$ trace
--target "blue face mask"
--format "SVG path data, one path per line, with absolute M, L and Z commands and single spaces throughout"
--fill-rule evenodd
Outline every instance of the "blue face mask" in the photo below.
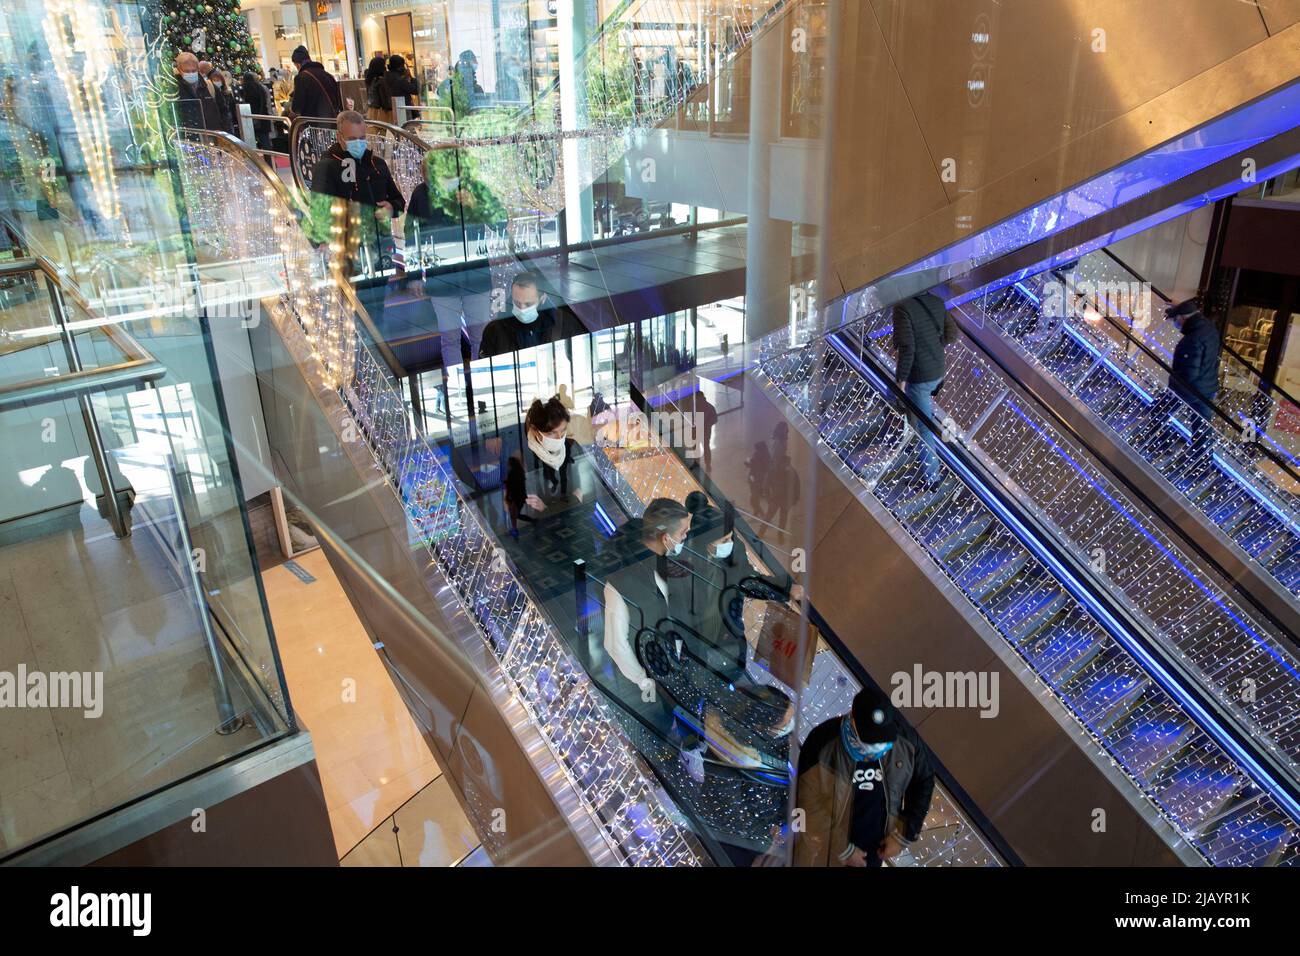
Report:
M 349 154 L 358 160 L 362 158 L 366 151 L 368 146 L 367 140 L 363 139 L 357 139 L 355 140 L 348 140 L 346 144 L 346 148 Z
M 878 759 L 893 748 L 893 742 L 877 743 L 864 743 L 858 737 L 851 723 L 849 715 L 845 715 L 842 721 L 841 730 L 842 741 L 846 750 L 857 760 L 869 760 Z

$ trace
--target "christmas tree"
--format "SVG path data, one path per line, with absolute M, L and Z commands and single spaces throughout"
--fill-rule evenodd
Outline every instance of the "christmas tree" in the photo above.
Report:
M 237 76 L 249 67 L 258 67 L 257 52 L 246 23 L 241 14 L 238 0 L 213 0 L 203 3 L 186 3 L 179 0 L 162 0 L 157 9 L 159 32 L 166 38 L 170 57 L 182 51 L 192 51 L 202 60 L 209 60 L 217 67 L 228 71 Z

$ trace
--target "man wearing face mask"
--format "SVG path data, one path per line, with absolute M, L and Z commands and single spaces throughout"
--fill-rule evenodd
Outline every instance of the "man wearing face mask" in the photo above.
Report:
M 817 726 L 804 742 L 799 755 L 796 805 L 806 813 L 806 831 L 795 835 L 795 865 L 875 867 L 896 856 L 919 837 L 933 794 L 934 776 L 927 748 L 913 729 L 902 720 L 886 694 L 872 687 L 856 694 L 850 713 Z
M 690 514 L 679 502 L 659 497 L 648 504 L 641 518 L 639 543 L 651 553 L 651 559 L 640 561 L 609 576 L 604 587 L 604 648 L 620 673 L 636 686 L 644 703 L 653 703 L 655 683 L 638 660 L 634 642 L 636 631 L 642 626 L 654 628 L 660 620 L 669 617 L 680 617 L 686 613 L 686 599 L 677 588 L 671 585 L 667 559 L 681 554 L 690 527 Z
M 523 272 L 514 277 L 509 292 L 508 311 L 497 315 L 484 327 L 478 354 L 480 358 L 508 353 L 563 339 L 582 332 L 565 321 L 556 309 L 548 305 L 548 297 L 541 287 L 541 278 L 536 272 Z
M 224 120 L 221 109 L 208 82 L 201 76 L 197 55 L 184 50 L 175 57 L 175 71 L 177 75 L 177 93 L 176 110 L 178 126 L 189 128 L 229 132 L 228 127 Z
M 305 227 L 309 239 L 316 244 L 330 243 L 334 266 L 356 286 L 358 296 L 376 324 L 382 320 L 387 278 L 384 271 L 392 267 L 392 220 L 405 210 L 405 200 L 384 160 L 368 147 L 366 123 L 360 113 L 348 109 L 337 116 L 337 140 L 318 161 L 313 172 L 311 201 Z

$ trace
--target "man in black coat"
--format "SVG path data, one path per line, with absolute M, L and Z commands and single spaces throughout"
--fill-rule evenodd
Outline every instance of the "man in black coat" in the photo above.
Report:
M 176 112 L 178 125 L 187 128 L 229 132 L 222 110 L 208 83 L 199 73 L 199 60 L 193 52 L 183 51 L 175 57 L 175 66 L 177 77 L 177 93 Z
M 321 63 L 312 60 L 305 46 L 299 46 L 292 52 L 292 59 L 299 71 L 295 80 L 289 110 L 291 116 L 335 118 L 342 108 L 342 99 L 338 83 Z
M 555 308 L 546 306 L 547 297 L 540 284 L 540 278 L 536 272 L 522 272 L 514 277 L 510 290 L 510 309 L 497 315 L 484 327 L 477 357 L 483 358 L 520 350 L 582 334 L 585 330 L 578 328 L 575 322 Z
M 405 212 L 405 200 L 384 160 L 368 147 L 366 122 L 359 112 L 348 110 L 337 115 L 338 139 L 317 162 L 313 170 L 312 195 L 307 227 L 308 236 L 313 242 L 322 243 L 338 238 L 342 251 L 338 261 L 349 277 L 357 279 L 357 294 L 377 324 L 382 317 L 387 278 L 382 273 L 392 265 L 392 219 Z M 344 233 L 339 238 L 331 230 L 336 226 L 342 227 Z M 346 200 L 346 206 L 340 209 L 335 200 Z
M 1175 348 L 1171 366 L 1170 389 L 1190 405 L 1205 420 L 1211 420 L 1213 402 L 1219 387 L 1220 340 L 1214 325 L 1200 311 L 1194 299 L 1189 299 L 1170 308 L 1167 313 L 1168 318 L 1180 326 L 1182 337 Z

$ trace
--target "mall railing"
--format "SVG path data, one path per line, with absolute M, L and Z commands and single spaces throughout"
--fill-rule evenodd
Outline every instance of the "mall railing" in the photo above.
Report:
M 1206 862 L 1216 865 L 1267 865 L 1289 862 L 1300 850 L 1300 803 L 1264 748 L 1258 748 L 1223 719 L 1224 702 L 1187 685 L 1178 656 L 1159 651 L 1114 593 L 1094 585 L 1086 558 L 1049 523 L 1050 514 L 1024 505 L 1027 492 L 968 439 L 974 430 L 936 422 L 909 401 L 865 337 L 857 344 L 837 333 L 791 351 L 786 331 L 764 341 L 757 374 L 765 386 L 788 402 L 797 423 L 817 433 L 842 480 L 900 526 L 920 550 L 918 558 L 957 588 L 1023 665 L 1023 676 L 1044 684 L 1129 786 Z M 933 454 L 941 477 L 931 484 L 922 463 Z M 981 385 L 976 394 L 998 396 L 998 388 Z M 1078 500 L 1065 494 L 1058 505 L 1073 509 Z M 965 378 L 955 391 L 973 387 Z
M 1286 593 L 1300 594 L 1300 555 L 1296 552 L 1300 530 L 1300 498 L 1289 487 L 1295 475 L 1288 460 L 1266 444 L 1271 437 L 1242 428 L 1223 411 L 1211 406 L 1212 422 L 1208 422 L 1167 384 L 1169 371 L 1151 345 L 1099 313 L 1046 304 L 1059 298 L 1047 285 L 1055 282 L 1055 292 L 1072 295 L 1082 280 L 1072 274 L 1043 274 L 968 300 L 958 306 L 977 325 L 992 324 L 1042 373 L 1087 407 L 1172 486 L 1186 503 L 1241 548 L 1243 554 Z
M 189 463 L 199 456 L 162 423 L 174 420 L 168 413 L 169 369 L 131 334 L 120 317 L 93 304 L 67 274 L 44 256 L 34 255 L 0 264 L 0 277 L 9 280 L 1 325 L 11 359 L 29 348 L 61 348 L 63 363 L 50 354 L 42 379 L 7 380 L 0 388 L 0 412 L 14 431 L 7 467 L 29 472 L 37 463 L 22 456 L 34 448 L 46 448 L 52 457 L 40 483 L 50 483 L 41 511 L 4 519 L 6 535 L 12 529 L 25 542 L 72 527 L 78 543 L 71 560 L 90 547 L 103 554 L 75 573 L 92 593 L 111 594 L 110 607 L 131 592 L 123 606 L 146 607 L 168 594 L 166 653 L 155 659 L 154 634 L 115 634 L 112 642 L 139 640 L 128 655 L 99 659 L 103 637 L 84 627 L 72 660 L 84 651 L 88 671 L 99 671 L 112 697 L 102 711 L 103 725 L 117 729 L 126 743 L 92 774 L 96 786 L 61 798 L 58 812 L 39 814 L 41 831 L 30 828 L 26 813 L 11 810 L 6 819 L 6 853 L 16 858 L 87 862 L 151 831 L 138 832 L 142 822 L 163 813 L 177 786 L 208 787 L 197 776 L 236 759 L 294 730 L 287 694 L 271 645 L 264 605 L 247 595 L 247 578 L 234 579 L 231 569 L 244 555 L 218 516 L 199 506 Z M 157 723 L 141 724 L 139 707 L 112 703 L 141 680 L 157 680 L 162 688 L 190 643 L 204 656 L 173 706 L 162 698 L 149 704 Z M 75 399 L 81 426 L 68 437 L 54 407 L 46 419 L 51 438 L 35 444 L 19 438 L 36 406 L 62 405 Z M 94 545 L 83 507 L 87 493 L 112 527 L 122 553 Z M 68 445 L 87 452 L 95 473 L 86 472 L 84 492 L 64 459 Z M 66 756 L 97 745 L 70 726 L 59 732 Z M 118 560 L 127 571 L 104 572 Z M 44 639 L 32 620 L 32 639 Z M 211 701 L 206 698 L 205 678 L 211 681 Z M 230 794 L 230 778 L 217 785 Z M 22 303 L 12 297 L 24 288 Z
M 205 181 L 213 181 L 229 194 L 253 197 L 252 202 L 209 202 L 191 214 L 223 235 L 238 236 L 237 249 L 278 257 L 286 284 L 271 317 L 282 337 L 301 338 L 315 364 L 301 368 L 309 380 L 334 392 L 342 402 L 407 518 L 412 545 L 427 554 L 431 571 L 447 585 L 478 630 L 484 644 L 509 680 L 564 776 L 563 784 L 577 793 L 593 826 L 619 861 L 632 864 L 700 864 L 709 860 L 677 809 L 648 776 L 584 671 L 572 661 L 553 625 L 531 599 L 518 574 L 460 492 L 457 482 L 415 425 L 392 372 L 362 331 L 361 313 L 347 283 L 337 283 L 329 267 L 294 223 L 291 198 L 282 182 L 232 137 L 184 131 L 177 144 L 187 196 Z

